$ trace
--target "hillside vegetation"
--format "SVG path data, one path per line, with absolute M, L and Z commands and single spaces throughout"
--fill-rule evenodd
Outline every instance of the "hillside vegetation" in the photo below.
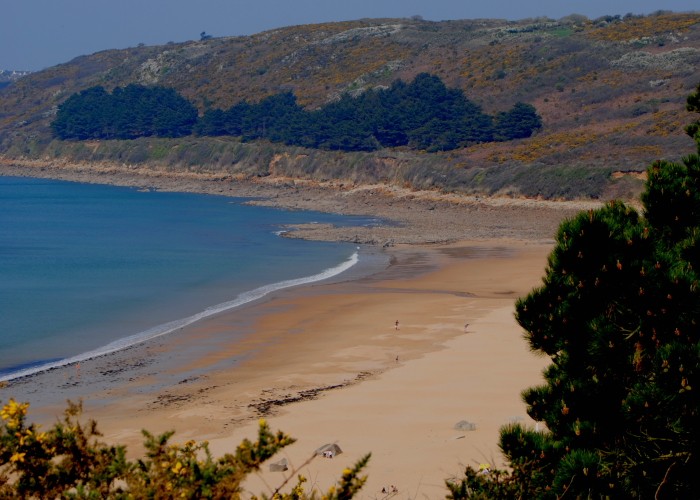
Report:
M 7 160 L 20 158 L 153 165 L 159 168 L 220 173 L 222 177 L 277 175 L 349 182 L 384 182 L 419 188 L 471 193 L 520 195 L 553 198 L 636 196 L 642 188 L 638 176 L 656 159 L 677 160 L 693 143 L 682 131 L 692 119 L 685 110 L 685 98 L 700 81 L 700 13 L 661 12 L 648 16 L 611 16 L 594 20 L 575 15 L 560 19 L 428 21 L 417 19 L 374 19 L 289 27 L 245 37 L 225 37 L 158 46 L 106 51 L 88 55 L 25 77 L 0 90 L 0 152 Z M 255 103 L 268 96 L 291 91 L 299 105 L 312 112 L 347 95 L 357 95 L 377 87 L 389 87 L 397 80 L 409 82 L 422 72 L 438 76 L 448 87 L 459 89 L 487 114 L 498 115 L 520 102 L 534 105 L 544 125 L 533 137 L 506 142 L 477 144 L 443 153 L 416 152 L 400 147 L 362 153 L 338 153 L 257 141 L 245 143 L 233 138 L 137 139 L 132 141 L 64 142 L 52 139 L 50 125 L 60 104 L 73 94 L 100 85 L 108 91 L 134 83 L 172 88 L 195 105 L 200 115 L 215 109 L 227 110 L 241 101 Z
M 64 140 L 117 139 L 135 139 L 141 137 L 182 137 L 194 134 L 201 136 L 233 136 L 248 141 L 264 139 L 274 142 L 317 149 L 352 151 L 368 151 L 405 146 L 430 152 L 454 150 L 474 144 L 530 137 L 542 124 L 533 106 L 519 102 L 510 110 L 493 117 L 485 114 L 458 89 L 448 89 L 438 77 L 423 72 L 408 84 L 398 80 L 388 89 L 370 89 L 355 98 L 347 95 L 314 111 L 307 111 L 297 104 L 294 94 L 289 92 L 272 95 L 252 104 L 243 101 L 227 110 L 216 109 L 207 111 L 200 118 L 195 107 L 172 89 L 156 86 L 131 85 L 116 88 L 111 94 L 97 86 L 75 94 L 61 104 L 51 125 L 54 137 Z

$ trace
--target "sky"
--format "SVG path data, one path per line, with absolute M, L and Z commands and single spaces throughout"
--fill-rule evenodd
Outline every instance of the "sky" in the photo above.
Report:
M 648 14 L 661 9 L 677 12 L 700 11 L 699 0 L 303 0 L 0 0 L 0 69 L 35 71 L 69 61 L 75 57 L 109 49 L 121 49 L 140 45 L 155 45 L 199 39 L 202 32 L 216 37 L 247 35 L 285 26 L 367 18 L 420 16 L 431 21 L 462 19 L 495 18 L 514 20 L 543 16 L 557 19 L 575 13 L 594 19 L 605 15 Z

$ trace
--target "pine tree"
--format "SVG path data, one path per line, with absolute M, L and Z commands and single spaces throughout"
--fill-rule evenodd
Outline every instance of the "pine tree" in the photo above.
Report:
M 700 157 L 696 154 L 684 158 L 681 163 L 658 161 L 649 167 L 641 214 L 618 200 L 579 215 L 560 225 L 541 286 L 516 303 L 516 317 L 532 349 L 551 358 L 552 363 L 545 371 L 543 384 L 523 392 L 529 416 L 548 425 L 542 434 L 515 424 L 502 429 L 500 446 L 513 472 L 485 478 L 468 473 L 462 484 L 450 485 L 453 498 L 475 498 L 496 490 L 500 498 L 578 498 L 693 498 L 700 489 L 700 462 L 696 450 L 700 448 L 700 400 L 697 395 L 700 364 Z M 688 99 L 690 110 L 698 111 L 699 90 Z M 687 133 L 697 139 L 697 123 L 688 127 Z

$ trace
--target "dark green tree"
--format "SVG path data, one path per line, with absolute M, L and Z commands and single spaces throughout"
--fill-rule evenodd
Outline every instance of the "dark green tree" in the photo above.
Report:
M 249 122 L 249 115 L 254 106 L 244 101 L 242 101 L 225 111 L 217 109 L 207 111 L 198 121 L 193 130 L 197 134 L 203 136 L 220 136 L 224 135 L 239 136 L 243 136 L 247 126 L 250 127 Z
M 296 98 L 292 92 L 286 92 L 266 97 L 256 105 L 248 107 L 242 118 L 242 134 L 245 140 L 250 140 L 262 138 L 277 142 L 293 143 L 295 136 L 293 132 L 298 127 L 302 127 L 306 120 L 306 112 L 296 103 Z
M 691 94 L 687 99 L 687 103 L 686 107 L 688 111 L 698 113 L 700 113 L 700 83 L 697 87 L 695 93 Z M 686 128 L 687 134 L 695 140 L 698 145 L 699 151 L 700 153 L 700 118 Z
M 194 128 L 198 135 L 234 135 L 246 140 L 266 139 L 293 145 L 334 150 L 355 151 L 370 151 L 385 147 L 408 147 L 430 151 L 450 150 L 476 143 L 494 141 L 493 117 L 483 113 L 480 107 L 467 99 L 461 90 L 448 88 L 437 76 L 421 73 L 410 83 L 397 80 L 388 88 L 371 89 L 356 95 L 345 94 L 337 100 L 313 111 L 305 111 L 297 105 L 294 95 L 290 92 L 269 96 L 255 104 L 239 103 L 227 111 L 215 110 L 207 111 Z M 532 119 L 539 119 L 531 106 L 524 105 L 511 113 L 515 118 L 511 120 L 519 129 L 509 134 L 524 136 L 531 133 Z
M 52 132 L 57 137 L 64 139 L 70 139 L 83 140 L 99 138 L 101 131 L 104 127 L 104 123 L 108 120 L 109 95 L 102 86 L 96 86 L 72 95 L 59 106 L 56 118 L 51 123 Z
M 375 150 L 380 146 L 373 136 L 375 117 L 368 103 L 373 97 L 372 93 L 354 98 L 346 94 L 337 101 L 330 103 L 317 112 L 313 114 L 317 147 L 334 150 Z
M 173 89 L 161 87 L 150 87 L 134 84 L 122 88 L 118 87 L 110 94 L 101 87 L 93 87 L 70 97 L 58 107 L 56 118 L 52 123 L 52 130 L 55 136 L 61 139 L 75 140 L 96 139 L 130 139 L 146 136 L 169 137 L 180 137 L 190 134 L 198 116 L 196 108 Z
M 193 132 L 198 135 L 203 136 L 241 135 L 240 133 L 232 134 L 227 134 L 226 130 L 227 118 L 227 112 L 220 109 L 213 109 L 205 112 L 205 113 L 198 121 L 193 128 Z
M 700 155 L 690 155 L 679 163 L 659 161 L 649 167 L 641 214 L 618 200 L 567 220 L 560 226 L 541 286 L 516 303 L 516 316 L 532 349 L 551 358 L 552 364 L 544 371 L 544 384 L 523 392 L 529 416 L 548 425 L 544 434 L 514 424 L 501 430 L 500 446 L 513 472 L 484 478 L 468 472 L 465 481 L 450 486 L 453 498 L 468 498 L 496 491 L 503 498 L 695 498 L 700 490 L 700 461 L 696 450 L 700 448 L 700 400 L 697 387 L 700 365 Z
M 500 113 L 496 116 L 495 123 L 495 135 L 497 140 L 505 141 L 530 137 L 534 132 L 542 127 L 542 121 L 535 108 L 530 104 L 517 102 L 510 111 Z

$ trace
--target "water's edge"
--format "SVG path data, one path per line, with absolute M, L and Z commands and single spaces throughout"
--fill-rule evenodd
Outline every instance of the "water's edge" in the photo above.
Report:
M 361 247 L 357 246 L 349 257 L 338 255 L 338 261 L 328 257 L 323 264 L 329 267 L 317 273 L 297 278 L 285 279 L 283 274 L 281 281 L 264 284 L 254 283 L 247 291 L 244 286 L 233 291 L 235 295 L 211 296 L 204 295 L 202 300 L 192 308 L 178 311 L 177 304 L 171 314 L 157 319 L 154 326 L 145 324 L 131 332 L 125 331 L 123 336 L 106 338 L 101 346 L 98 342 L 80 347 L 79 343 L 73 352 L 60 352 L 52 356 L 50 348 L 41 355 L 38 349 L 34 350 L 35 360 L 29 357 L 25 360 L 17 359 L 14 364 L 9 357 L 8 363 L 0 369 L 0 381 L 16 380 L 95 358 L 99 358 L 172 333 L 201 320 L 252 303 L 283 289 L 316 283 L 352 279 L 365 272 L 357 264 L 375 261 L 378 254 L 375 249 L 364 248 L 360 257 Z M 6 232 L 5 243 L 9 243 L 10 250 L 15 242 L 12 232 Z M 280 241 L 282 231 L 271 231 Z M 272 274 L 266 277 L 272 281 L 277 277 Z M 312 265 L 306 272 L 315 272 Z M 133 192 L 133 188 L 116 188 L 123 189 Z M 60 184 L 67 181 L 52 181 Z M 69 181 L 68 184 L 82 184 Z M 230 197 L 225 203 L 231 204 Z M 170 320 L 181 315 L 179 319 Z M 236 204 L 242 203 L 240 198 Z M 13 177 L 3 177 L 9 179 Z M 232 296 L 232 300 L 227 299 Z
M 212 306 L 196 314 L 153 327 L 145 331 L 117 340 L 97 349 L 82 353 L 69 358 L 33 363 L 31 367 L 18 370 L 6 369 L 4 374 L 0 374 L 0 381 L 6 381 L 26 377 L 56 368 L 73 364 L 110 354 L 173 332 L 201 320 L 223 312 L 231 310 L 260 299 L 273 292 L 284 289 L 328 280 L 341 274 L 353 267 L 359 262 L 359 253 L 355 252 L 344 262 L 333 268 L 330 268 L 311 276 L 283 281 L 264 286 L 242 293 L 233 300 Z

